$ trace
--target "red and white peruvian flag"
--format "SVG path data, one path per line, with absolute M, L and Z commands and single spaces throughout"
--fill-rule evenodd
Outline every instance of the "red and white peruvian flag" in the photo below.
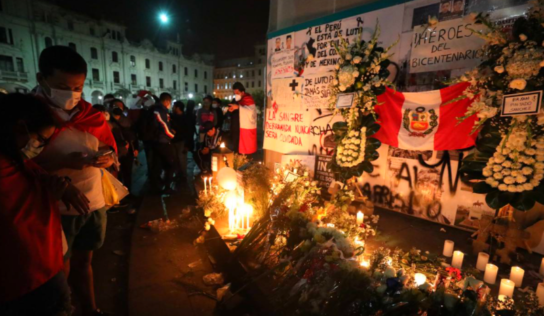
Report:
M 239 147 L 238 151 L 242 154 L 254 154 L 257 150 L 257 118 L 255 102 L 250 94 L 245 93 L 241 100 L 239 102 L 240 135 L 239 142 Z
M 373 136 L 385 144 L 403 149 L 414 150 L 448 150 L 463 149 L 474 145 L 477 133 L 470 134 L 477 118 L 476 114 L 460 123 L 456 118 L 464 116 L 467 109 L 471 102 L 468 98 L 449 103 L 448 102 L 460 96 L 469 84 L 461 83 L 443 89 L 424 92 L 408 93 L 400 92 L 387 88 L 386 92 L 378 97 L 378 104 L 375 108 L 379 117 L 378 122 L 381 126 L 380 130 Z

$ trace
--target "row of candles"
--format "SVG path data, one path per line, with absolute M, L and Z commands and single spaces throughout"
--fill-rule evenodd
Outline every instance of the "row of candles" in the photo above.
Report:
M 521 287 L 523 281 L 525 270 L 518 266 L 513 266 L 511 270 L 509 279 L 501 279 L 498 298 L 501 301 L 505 300 L 505 297 L 513 298 L 514 291 L 515 287 Z M 498 268 L 496 265 L 489 263 L 489 254 L 482 252 L 480 252 L 478 256 L 476 267 L 479 271 L 484 271 L 484 282 L 492 285 L 495 284 L 498 272 Z M 461 269 L 463 261 L 464 255 L 461 251 L 454 251 L 454 242 L 450 240 L 446 240 L 444 244 L 443 255 L 446 257 L 452 257 L 452 265 L 454 268 Z M 544 283 L 538 283 L 536 294 L 538 296 L 540 305 L 544 305 Z M 541 263 L 540 274 L 544 276 L 544 257 Z
M 208 186 L 211 194 L 213 190 L 212 182 L 213 178 L 213 177 L 204 177 L 203 181 L 204 183 L 204 189 L 206 196 L 208 193 Z
M 228 216 L 229 231 L 233 232 L 238 231 L 243 231 L 248 232 L 251 228 L 250 223 L 250 219 L 253 212 L 253 208 L 250 204 L 244 203 L 243 197 L 238 198 L 238 197 L 234 191 L 232 191 L 226 196 L 225 205 L 229 211 Z

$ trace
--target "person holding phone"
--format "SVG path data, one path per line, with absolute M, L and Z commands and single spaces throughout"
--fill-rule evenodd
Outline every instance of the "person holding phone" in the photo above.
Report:
M 72 209 L 78 214 L 85 215 L 89 210 L 88 199 L 64 177 L 49 174 L 31 160 L 40 153 L 50 140 L 55 130 L 56 123 L 47 106 L 34 96 L 15 93 L 0 98 L 0 107 L 4 109 L 0 121 L 0 161 L 0 241 L 0 252 L 3 258 L 0 262 L 0 315 L 71 315 L 70 295 L 63 267 L 63 246 L 62 231 L 58 199 L 66 209 Z
M 255 103 L 252 96 L 244 90 L 245 88 L 242 83 L 236 82 L 233 86 L 233 90 L 235 97 L 234 103 L 229 104 L 229 111 L 231 118 L 231 124 L 230 133 L 232 150 L 238 153 L 247 155 L 255 153 L 257 149 L 256 110 Z
M 105 239 L 107 218 L 105 201 L 102 185 L 102 169 L 110 167 L 114 162 L 113 154 L 117 152 L 116 143 L 103 114 L 95 109 L 81 97 L 87 73 L 87 63 L 78 53 L 66 46 L 52 46 L 43 50 L 39 58 L 37 79 L 39 84 L 34 91 L 35 95 L 47 104 L 59 126 L 41 153 L 34 160 L 50 173 L 63 177 L 69 177 L 72 184 L 82 192 L 89 201 L 89 213 L 84 215 L 60 205 L 61 220 L 68 246 L 68 250 L 65 256 L 65 272 L 69 277 L 71 288 L 81 305 L 83 316 L 104 314 L 97 308 L 95 300 L 92 264 L 93 251 L 101 247 Z

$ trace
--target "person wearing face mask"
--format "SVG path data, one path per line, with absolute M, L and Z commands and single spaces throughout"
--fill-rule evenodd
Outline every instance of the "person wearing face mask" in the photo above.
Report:
M 217 122 L 215 126 L 218 130 L 222 130 L 224 119 L 224 115 L 223 111 L 221 107 L 221 100 L 218 98 L 214 98 L 212 104 L 212 108 L 214 111 L 215 115 L 217 119 Z
M 3 110 L 0 120 L 0 239 L 0 252 L 3 258 L 0 262 L 0 315 L 70 315 L 72 310 L 69 290 L 63 268 L 63 241 L 58 199 L 67 208 L 83 214 L 89 211 L 88 199 L 71 184 L 69 179 L 49 174 L 32 161 L 43 149 L 55 131 L 56 122 L 47 106 L 33 95 L 11 94 L 0 99 L 0 106 Z
M 202 108 L 198 110 L 197 115 L 197 123 L 199 126 L 199 145 L 203 142 L 205 134 L 204 130 L 205 128 L 204 126 L 206 122 L 212 122 L 215 126 L 217 123 L 217 118 L 215 114 L 215 110 L 211 109 L 212 102 L 213 100 L 211 96 L 208 95 L 203 98 L 203 104 Z
M 106 227 L 106 207 L 102 184 L 102 170 L 111 166 L 114 162 L 114 156 L 117 152 L 116 142 L 108 125 L 102 114 L 81 98 L 87 72 L 87 63 L 76 51 L 64 46 L 53 46 L 43 50 L 39 58 L 37 79 L 39 84 L 34 94 L 47 104 L 59 126 L 42 152 L 35 160 L 42 167 L 55 175 L 71 178 L 72 184 L 84 194 L 90 202 L 90 214 L 80 215 L 72 209 L 68 209 L 60 205 L 61 219 L 69 250 L 65 256 L 65 273 L 70 275 L 70 284 L 81 305 L 83 315 L 103 315 L 95 303 L 93 274 L 91 266 L 93 251 L 101 247 L 105 239 Z
M 255 153 L 257 149 L 256 110 L 255 102 L 250 94 L 245 92 L 245 88 L 242 83 L 236 82 L 233 86 L 233 91 L 235 95 L 235 99 L 236 103 L 229 104 L 228 112 L 230 113 L 231 119 L 231 124 L 230 133 L 232 150 L 238 153 L 247 155 Z

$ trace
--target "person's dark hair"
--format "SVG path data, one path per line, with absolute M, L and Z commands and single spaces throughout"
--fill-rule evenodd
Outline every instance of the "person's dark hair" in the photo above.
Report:
M 219 103 L 220 106 L 222 103 L 221 99 L 217 98 L 214 98 L 213 101 Z
M 38 133 L 48 127 L 57 125 L 51 111 L 44 102 L 29 94 L 12 93 L 0 99 L 0 107 L 2 110 L 2 114 L 0 117 L 0 154 L 4 154 L 18 164 L 23 164 L 23 159 L 16 142 L 16 134 L 15 129 L 20 120 L 25 123 L 29 133 Z
M 160 100 L 160 102 L 167 101 L 171 101 L 172 99 L 172 98 L 171 94 L 164 92 L 165 93 L 161 93 L 159 98 Z
M 194 115 L 194 110 L 196 106 L 196 102 L 195 104 L 194 100 L 188 100 L 187 102 L 186 111 L 187 112 L 185 112 L 188 117 L 190 117 Z
M 120 102 L 123 106 L 123 110 L 127 108 L 124 102 L 120 99 L 115 99 L 110 102 L 110 103 L 112 107 L 116 104 L 114 103 Z
M 102 98 L 107 99 L 115 99 L 115 96 L 112 94 L 107 94 Z
M 204 128 L 204 132 L 206 133 L 215 127 L 215 124 L 214 126 L 213 122 L 208 121 L 206 122 L 205 122 L 203 126 Z
M 95 104 L 94 106 L 93 104 L 93 108 L 100 112 L 104 113 L 105 111 L 106 113 L 106 107 L 103 105 L 99 104 Z
M 287 35 L 286 39 L 292 39 L 292 36 L 291 35 Z
M 275 41 L 277 42 L 282 40 L 280 38 L 276 38 Z
M 175 103 L 174 101 L 173 108 L 178 108 L 182 110 L 180 111 L 184 111 L 185 109 L 185 104 L 181 101 L 176 101 Z
M 207 95 L 202 99 L 205 100 L 210 100 L 208 101 L 213 102 L 213 99 L 211 95 Z
M 56 70 L 72 74 L 87 74 L 87 64 L 81 55 L 70 48 L 65 46 L 52 46 L 43 50 L 40 55 L 38 64 L 40 73 L 45 77 L 51 76 L 54 72 Z
M 245 92 L 245 89 L 244 85 L 240 82 L 235 82 L 233 85 L 233 90 L 238 90 L 242 92 Z
M 112 111 L 112 115 L 118 116 L 122 116 L 123 115 L 123 111 L 119 108 L 114 108 Z

